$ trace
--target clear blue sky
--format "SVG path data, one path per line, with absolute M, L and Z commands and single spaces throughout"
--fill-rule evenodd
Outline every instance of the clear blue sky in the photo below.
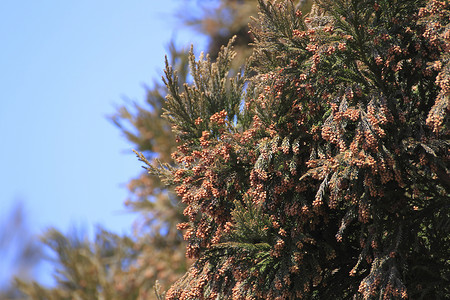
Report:
M 128 180 L 141 172 L 141 164 L 131 152 L 132 146 L 105 117 L 115 112 L 114 106 L 124 104 L 124 97 L 143 103 L 145 96 L 144 84 L 151 84 L 154 79 L 161 77 L 166 46 L 173 36 L 179 45 L 200 44 L 202 48 L 206 41 L 186 29 L 176 33 L 179 23 L 172 15 L 185 1 L 132 0 L 128 1 L 84 0 L 71 1 L 49 0 L 24 0 L 20 1 L 0 1 L 0 131 L 1 135 L 0 158 L 0 218 L 4 219 L 17 201 L 23 202 L 28 218 L 28 224 L 34 233 L 41 233 L 48 227 L 53 226 L 65 232 L 73 225 L 81 225 L 91 230 L 97 223 L 116 233 L 128 233 L 136 215 L 126 212 L 123 203 L 128 194 L 125 185 Z M 0 261 L 0 282 L 2 270 L 6 265 Z

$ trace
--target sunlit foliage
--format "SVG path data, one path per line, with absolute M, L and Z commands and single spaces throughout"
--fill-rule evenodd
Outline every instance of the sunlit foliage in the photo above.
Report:
M 192 83 L 181 85 L 174 69 L 167 62 L 165 82 L 168 88 L 165 116 L 171 123 L 178 147 L 172 154 L 175 165 L 162 162 L 157 166 L 143 155 L 138 155 L 150 172 L 173 187 L 185 205 L 184 214 L 189 220 L 178 225 L 188 243 L 186 254 L 197 261 L 167 293 L 167 299 L 328 299 L 384 299 L 407 298 L 442 299 L 450 296 L 449 285 L 450 267 L 448 149 L 448 87 L 449 3 L 437 1 L 322 0 L 306 15 L 290 1 L 267 2 L 260 0 L 260 18 L 251 29 L 255 39 L 255 50 L 243 73 L 229 73 L 235 54 L 230 44 L 222 49 L 214 62 L 207 55 L 197 59 L 190 53 Z

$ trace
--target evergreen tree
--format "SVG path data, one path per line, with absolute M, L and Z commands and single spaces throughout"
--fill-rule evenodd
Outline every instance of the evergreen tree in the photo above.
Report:
M 450 267 L 448 146 L 450 5 L 445 1 L 320 0 L 306 17 L 289 1 L 268 2 L 260 0 L 260 18 L 251 30 L 257 46 L 244 74 L 228 75 L 235 53 L 230 44 L 223 48 L 214 62 L 207 56 L 196 59 L 191 51 L 189 56 L 192 84 L 181 84 L 177 75 L 167 61 L 165 82 L 169 90 L 164 114 L 171 124 L 178 147 L 172 154 L 175 164 L 150 162 L 142 153 L 137 154 L 151 173 L 173 187 L 186 206 L 184 214 L 189 221 L 178 224 L 187 242 L 187 256 L 196 260 L 193 266 L 167 293 L 166 299 L 397 299 L 441 299 L 450 297 Z
M 54 229 L 50 229 L 43 238 L 44 244 L 50 248 L 56 255 L 54 279 L 57 285 L 53 288 L 46 288 L 35 282 L 29 283 L 21 279 L 17 280 L 18 286 L 32 299 L 58 300 L 63 299 L 146 299 L 148 294 L 153 293 L 152 286 L 145 280 L 153 274 L 142 274 L 142 270 L 138 270 L 135 266 L 137 257 L 140 249 L 135 249 L 133 241 L 128 238 L 123 238 L 98 228 L 93 244 L 82 232 L 73 232 L 67 236 Z

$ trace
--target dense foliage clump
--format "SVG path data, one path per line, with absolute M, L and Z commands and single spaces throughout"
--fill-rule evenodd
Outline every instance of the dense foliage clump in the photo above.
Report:
M 443 1 L 320 0 L 306 16 L 289 1 L 268 2 L 260 0 L 260 18 L 252 27 L 256 48 L 243 74 L 228 75 L 235 53 L 228 44 L 213 63 L 208 56 L 197 59 L 190 53 L 192 84 L 180 85 L 176 72 L 167 64 L 165 81 L 169 91 L 165 105 L 165 117 L 171 122 L 178 147 L 171 155 L 176 165 L 162 164 L 158 166 L 139 155 L 151 172 L 173 187 L 186 206 L 184 211 L 187 221 L 179 224 L 187 244 L 187 256 L 197 261 L 167 293 L 167 299 L 342 299 L 446 298 L 450 296 L 450 267 L 448 146 L 449 74 L 450 5 Z

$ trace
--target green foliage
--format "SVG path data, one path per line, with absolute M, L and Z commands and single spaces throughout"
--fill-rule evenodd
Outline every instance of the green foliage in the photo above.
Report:
M 156 167 L 142 155 L 150 173 L 159 175 L 172 185 L 186 207 L 184 214 L 189 220 L 178 225 L 188 243 L 187 256 L 198 259 L 185 275 L 166 293 L 166 299 L 344 299 L 449 298 L 449 250 L 448 119 L 448 75 L 447 62 L 449 42 L 448 4 L 436 1 L 319 1 L 306 16 L 290 1 L 267 2 L 260 0 L 260 20 L 251 28 L 255 39 L 255 50 L 243 77 L 227 75 L 233 53 L 230 44 L 222 50 L 215 62 L 201 58 L 197 63 L 192 53 L 190 59 L 193 84 L 186 84 L 181 92 L 176 75 L 167 64 L 165 81 L 169 91 L 166 115 L 173 126 L 178 146 L 173 155 L 176 164 Z M 429 25 L 430 18 L 438 25 Z
M 195 61 L 195 57 L 191 49 L 189 59 L 193 84 L 183 84 L 183 92 L 180 92 L 177 74 L 173 71 L 166 58 L 166 68 L 165 72 L 166 76 L 165 83 L 168 87 L 169 93 L 164 114 L 171 123 L 175 126 L 174 133 L 178 134 L 184 139 L 197 139 L 201 137 L 203 129 L 214 127 L 216 133 L 220 131 L 219 125 L 211 127 L 209 117 L 218 112 L 225 111 L 229 119 L 233 120 L 239 110 L 244 82 L 239 74 L 233 78 L 229 78 L 228 74 L 234 54 L 225 47 L 219 54 L 216 62 L 212 63 L 208 56 L 206 58 L 200 57 L 199 61 Z
M 34 299 L 111 299 L 138 298 L 139 292 L 146 293 L 149 288 L 145 286 L 145 282 L 138 280 L 133 283 L 125 281 L 126 274 L 140 280 L 140 276 L 131 273 L 133 260 L 138 255 L 132 247 L 133 243 L 129 238 L 122 238 L 100 229 L 97 233 L 95 243 L 91 244 L 86 238 L 75 232 L 69 239 L 57 230 L 51 229 L 44 237 L 43 242 L 58 255 L 57 259 L 58 265 L 54 274 L 54 278 L 57 283 L 57 288 L 44 288 L 36 283 L 30 284 L 18 280 L 19 285 L 25 293 Z
M 243 203 L 239 201 L 234 201 L 234 209 L 231 213 L 233 219 L 235 223 L 233 230 L 230 236 L 230 241 L 245 242 L 250 242 L 251 244 L 264 243 L 270 243 L 271 236 L 268 230 L 271 226 L 271 222 L 268 216 L 263 213 L 261 206 L 255 205 L 247 198 Z

